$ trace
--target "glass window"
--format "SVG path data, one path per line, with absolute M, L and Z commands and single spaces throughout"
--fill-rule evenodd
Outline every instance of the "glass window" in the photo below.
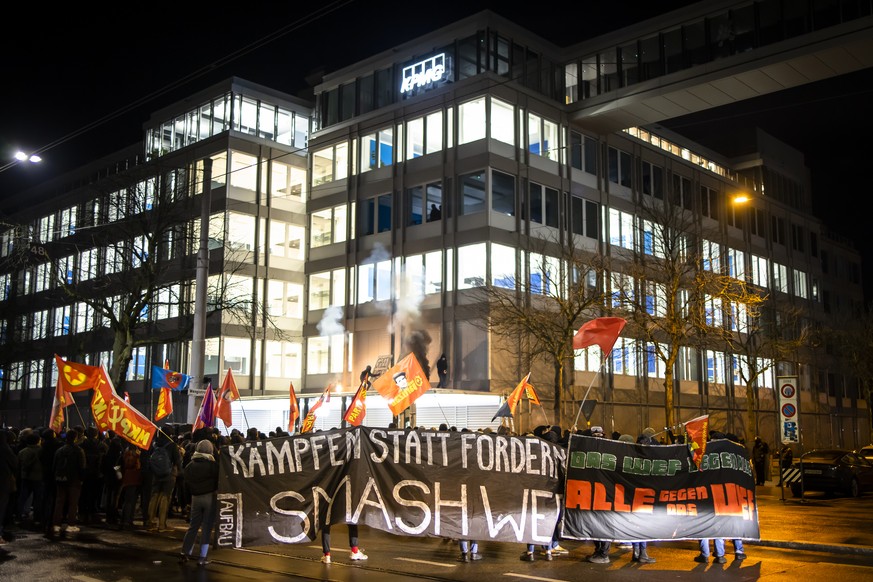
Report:
M 482 139 L 486 138 L 485 107 L 485 98 L 481 97 L 475 100 L 460 104 L 458 107 L 458 145 L 460 145 Z
M 490 126 L 491 138 L 511 145 L 515 145 L 514 111 L 512 105 L 492 97 L 491 100 L 491 119 Z
M 495 243 L 491 243 L 491 259 L 490 263 L 492 276 L 491 283 L 495 286 L 510 289 L 515 289 L 516 283 L 516 252 L 514 248 Z
M 467 175 L 461 176 L 459 180 L 460 186 L 460 213 L 463 215 L 470 215 L 482 212 L 486 209 L 485 200 L 486 191 L 485 174 L 484 170 Z
M 457 255 L 461 260 L 457 261 L 458 278 L 457 289 L 467 289 L 484 285 L 486 274 L 486 243 L 478 243 L 478 244 L 463 246 L 457 248 Z
M 492 171 L 492 211 L 509 216 L 515 216 L 515 177 L 511 175 L 496 171 Z

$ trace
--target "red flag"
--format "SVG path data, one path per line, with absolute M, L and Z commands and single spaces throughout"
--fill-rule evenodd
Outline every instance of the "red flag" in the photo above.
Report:
M 573 349 L 582 349 L 593 345 L 597 345 L 601 348 L 604 358 L 611 352 L 613 347 L 626 323 L 626 319 L 615 317 L 601 317 L 590 321 L 582 325 L 573 339 Z
M 685 423 L 686 441 L 689 446 L 693 461 L 699 469 L 701 459 L 705 453 L 708 429 L 708 415 L 704 415 L 691 420 Z
M 360 426 L 366 414 L 366 403 L 367 389 L 369 382 L 365 380 L 360 385 L 342 419 L 353 426 Z
M 293 381 L 289 383 L 290 388 L 289 401 L 289 413 L 288 432 L 293 433 L 300 413 L 296 395 L 293 385 Z
M 71 392 L 78 392 L 94 388 L 100 374 L 100 369 L 99 367 L 66 361 L 55 353 L 55 359 L 59 374 L 59 381 L 64 391 Z
M 232 413 L 230 403 L 239 399 L 240 397 L 239 393 L 232 375 L 232 370 L 229 368 L 218 393 L 216 401 L 215 417 L 221 418 L 226 426 L 232 426 Z
M 210 384 L 207 384 L 199 412 L 192 429 L 192 432 L 197 429 L 206 427 L 211 428 L 215 426 L 215 397 Z
M 512 417 L 516 407 L 522 396 L 526 396 L 532 403 L 540 405 L 540 402 L 533 386 L 528 382 L 531 373 L 528 373 L 514 389 L 504 403 L 500 407 L 492 419 L 492 423 L 497 417 Z
M 171 389 L 167 387 L 163 387 L 160 391 L 159 399 L 156 407 L 154 420 L 157 422 L 168 416 L 173 412 L 172 393 Z
M 382 374 L 373 382 L 372 387 L 387 400 L 389 409 L 395 417 L 407 408 L 419 397 L 431 388 L 430 384 L 414 354 L 410 353 L 399 362 Z
M 303 422 L 300 433 L 301 434 L 309 432 L 313 429 L 316 418 L 316 412 L 324 403 L 328 403 L 330 400 L 330 391 L 334 385 L 330 383 L 321 396 L 310 409 L 309 412 Z

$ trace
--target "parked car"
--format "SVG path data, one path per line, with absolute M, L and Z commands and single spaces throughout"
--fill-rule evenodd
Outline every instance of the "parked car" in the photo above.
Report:
M 864 491 L 873 490 L 873 463 L 853 451 L 844 449 L 817 449 L 802 455 L 801 460 L 795 466 L 802 469 L 802 482 L 793 483 L 791 489 L 794 496 L 799 497 L 803 491 L 823 491 L 829 493 L 843 493 L 856 497 L 860 496 Z
M 873 443 L 860 448 L 855 452 L 862 457 L 869 461 L 873 462 Z

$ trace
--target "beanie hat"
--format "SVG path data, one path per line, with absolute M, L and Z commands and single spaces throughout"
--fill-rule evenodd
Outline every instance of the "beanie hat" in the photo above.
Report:
M 643 431 L 642 434 L 647 437 L 649 438 L 653 438 L 656 433 L 654 429 L 650 427 L 646 427 Z
M 627 434 L 622 434 L 619 438 L 618 440 L 622 442 L 631 443 L 635 443 L 634 439 L 631 435 Z
M 200 453 L 209 454 L 213 454 L 214 448 L 210 440 L 204 439 L 198 442 L 196 446 L 196 452 Z
M 592 436 L 599 437 L 604 437 L 605 434 L 603 428 L 600 426 L 594 426 L 592 427 L 591 428 L 591 432 Z

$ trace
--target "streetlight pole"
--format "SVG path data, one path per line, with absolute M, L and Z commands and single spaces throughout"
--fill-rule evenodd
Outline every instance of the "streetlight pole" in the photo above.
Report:
M 189 388 L 188 409 L 187 417 L 189 423 L 193 423 L 199 410 L 195 404 L 197 395 L 203 393 L 206 388 L 204 384 L 206 327 L 207 293 L 209 266 L 209 231 L 211 196 L 211 180 L 213 159 L 208 157 L 203 160 L 204 164 L 203 175 L 203 187 L 200 222 L 199 245 L 196 263 L 195 295 L 193 321 L 193 334 L 191 352 L 191 386 L 193 390 Z

